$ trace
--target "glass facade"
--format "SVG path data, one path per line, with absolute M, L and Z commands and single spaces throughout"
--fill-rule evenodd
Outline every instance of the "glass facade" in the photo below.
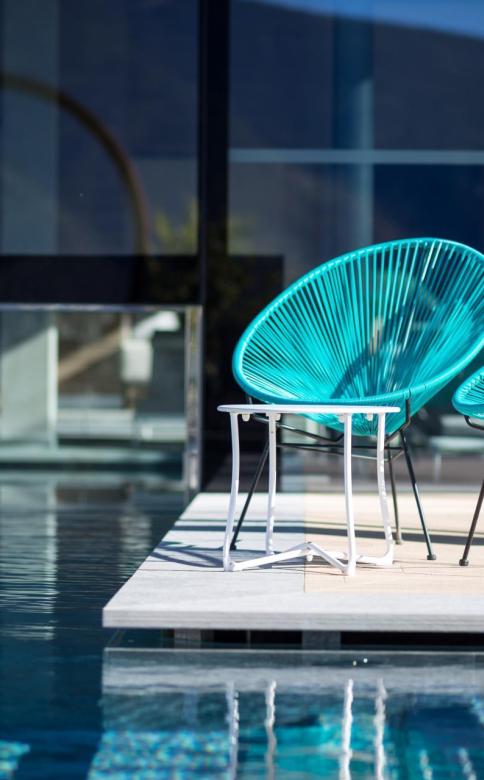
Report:
M 484 73 L 484 23 L 479 0 L 398 0 L 88 0 L 78 3 L 55 0 L 0 0 L 0 304 L 75 306 L 89 320 L 89 306 L 114 306 L 120 318 L 147 305 L 157 309 L 201 305 L 204 319 L 203 376 L 205 457 L 217 464 L 227 451 L 226 428 L 215 411 L 217 403 L 242 398 L 228 367 L 235 342 L 248 321 L 284 286 L 317 264 L 346 251 L 378 241 L 421 235 L 443 236 L 482 249 L 484 242 L 484 113 L 479 96 Z M 443 432 L 441 413 L 450 412 L 450 389 L 430 407 L 431 432 Z M 76 394 L 67 381 L 63 405 Z M 62 341 L 67 318 L 58 332 Z
M 127 0 L 87 0 L 83 3 L 27 0 L 2 0 L 0 7 L 4 85 L 1 98 L 1 246 L 3 254 L 120 255 L 134 255 L 145 249 L 154 254 L 194 254 L 197 246 L 197 111 L 198 11 L 196 1 L 134 2 Z
M 284 281 L 288 283 L 321 261 L 363 245 L 407 236 L 436 235 L 483 247 L 483 176 L 484 111 L 477 97 L 484 74 L 484 25 L 478 2 L 358 2 L 317 0 L 232 0 L 231 44 L 230 177 L 231 250 L 239 253 L 248 242 L 253 252 L 284 256 Z

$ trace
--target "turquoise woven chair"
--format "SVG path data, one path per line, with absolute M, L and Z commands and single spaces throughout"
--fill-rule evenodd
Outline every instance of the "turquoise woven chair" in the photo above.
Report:
M 484 431 L 484 365 L 466 380 L 456 391 L 453 397 L 453 404 L 456 410 L 464 415 L 469 426 Z M 484 497 L 484 480 L 483 480 L 480 491 L 473 518 L 471 524 L 463 556 L 459 562 L 461 566 L 467 566 L 469 552 L 473 539 Z
M 250 398 L 269 403 L 318 403 L 391 404 L 400 406 L 401 412 L 387 416 L 386 433 L 398 537 L 398 509 L 391 460 L 404 452 L 430 559 L 434 558 L 420 501 L 409 449 L 404 432 L 412 416 L 476 356 L 484 344 L 484 256 L 472 248 L 447 240 L 423 238 L 395 241 L 358 250 L 324 263 L 293 283 L 259 314 L 242 335 L 233 356 L 233 372 L 237 382 Z M 232 542 L 232 548 L 267 457 L 267 446 L 261 458 Z M 376 421 L 354 416 L 354 431 L 359 436 L 374 436 Z M 336 416 L 309 415 L 316 420 L 338 431 L 342 431 L 342 425 Z M 335 443 L 323 443 L 324 437 L 313 435 L 320 443 L 304 447 L 334 451 Z M 402 447 L 390 447 L 390 442 L 399 433 Z

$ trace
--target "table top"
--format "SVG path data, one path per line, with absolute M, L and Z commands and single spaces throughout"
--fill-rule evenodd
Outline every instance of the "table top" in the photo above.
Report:
M 354 405 L 349 404 L 345 405 L 318 404 L 314 404 L 228 404 L 218 406 L 218 411 L 223 412 L 246 414 L 253 414 L 255 413 L 268 415 L 272 413 L 283 414 L 319 414 L 326 415 L 363 414 L 367 415 L 372 414 L 379 414 L 396 413 L 401 410 L 398 406 Z

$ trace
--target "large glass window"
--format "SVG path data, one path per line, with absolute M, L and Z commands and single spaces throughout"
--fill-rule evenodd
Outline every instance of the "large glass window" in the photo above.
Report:
M 327 258 L 374 241 L 416 235 L 439 235 L 483 247 L 484 190 L 481 181 L 484 168 L 484 111 L 478 97 L 484 74 L 484 24 L 480 2 L 447 0 L 391 2 L 358 0 L 231 0 L 230 213 L 230 251 L 283 255 L 285 283 Z
M 0 462 L 22 464 L 157 468 L 173 462 L 191 487 L 198 485 L 199 413 L 199 309 L 183 306 L 163 308 L 143 305 L 150 302 L 194 300 L 198 224 L 197 183 L 198 169 L 198 0 L 0 0 Z M 109 309 L 96 306 L 107 299 L 116 303 Z M 16 306 L 38 300 L 45 302 L 43 306 Z M 78 305 L 87 300 L 97 305 L 88 309 Z M 190 266 L 190 289 L 188 293 L 186 266 Z M 11 274 L 15 294 L 8 293 Z
M 197 249 L 197 43 L 198 7 L 196 0 L 133 1 L 129 0 L 85 0 L 78 2 L 55 0 L 0 0 L 1 66 L 4 76 L 0 99 L 0 199 L 1 203 L 0 246 L 1 254 L 129 255 L 148 250 L 155 254 L 194 254 Z

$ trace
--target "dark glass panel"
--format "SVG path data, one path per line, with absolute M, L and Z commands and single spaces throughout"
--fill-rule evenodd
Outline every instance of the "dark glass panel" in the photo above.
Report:
M 0 251 L 6 255 L 82 255 L 193 254 L 197 251 L 197 115 L 198 83 L 198 0 L 131 1 L 127 0 L 86 0 L 82 3 L 26 0 L 0 2 L 1 49 L 3 80 L 0 96 L 0 203 Z
M 375 240 L 384 241 L 407 236 L 436 236 L 466 243 L 482 251 L 484 247 L 484 167 L 479 166 L 435 165 L 388 166 L 376 166 L 374 179 L 375 195 Z
M 484 149 L 484 106 L 479 97 L 484 76 L 484 39 L 460 32 L 396 25 L 376 24 L 374 34 L 375 145 L 379 148 L 412 149 Z M 458 2 L 444 4 L 452 7 L 455 18 L 465 12 Z M 437 16 L 443 3 L 434 3 Z
M 329 146 L 331 138 L 332 71 L 332 22 L 330 18 L 311 13 L 304 9 L 243 0 L 236 0 L 231 6 L 231 145 L 235 147 L 314 147 Z

